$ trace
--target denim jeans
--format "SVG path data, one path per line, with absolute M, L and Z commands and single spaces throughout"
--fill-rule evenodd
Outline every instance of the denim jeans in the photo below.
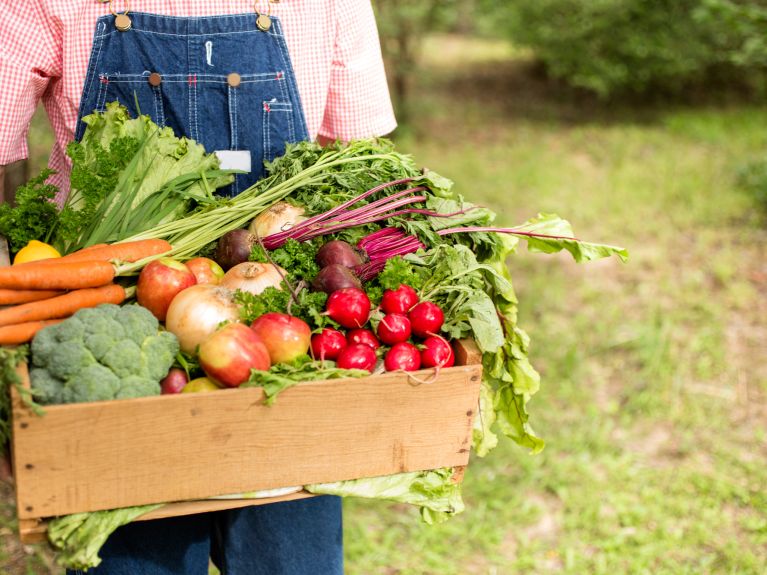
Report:
M 132 523 L 118 529 L 107 541 L 100 553 L 103 560 L 99 566 L 88 571 L 88 575 L 207 575 L 210 557 L 224 575 L 343 575 L 343 563 L 341 498 L 333 496 L 321 496 L 313 498 L 204 514 Z M 67 575 L 80 575 L 81 571 L 68 571 Z

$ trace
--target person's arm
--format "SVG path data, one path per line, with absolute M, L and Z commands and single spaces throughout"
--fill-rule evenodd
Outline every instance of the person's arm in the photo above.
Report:
M 336 0 L 336 24 L 335 51 L 325 112 L 318 136 L 319 143 L 338 140 L 345 141 L 384 135 L 392 131 L 396 125 L 386 78 L 375 17 L 369 0 Z
M 61 75 L 62 64 L 61 31 L 56 26 L 56 21 L 48 11 L 48 0 L 26 0 L 22 2 L 4 2 L 0 15 L 0 103 L 0 167 L 27 157 L 27 134 L 32 117 L 43 94 L 49 86 L 52 79 Z M 8 191 L 4 190 L 3 199 Z

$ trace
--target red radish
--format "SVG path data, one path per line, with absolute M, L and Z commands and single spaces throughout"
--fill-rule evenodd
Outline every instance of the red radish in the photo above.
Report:
M 421 302 L 412 308 L 408 314 L 411 324 L 413 334 L 422 338 L 438 333 L 444 321 L 444 314 L 440 308 L 432 302 Z
M 405 284 L 401 284 L 397 290 L 385 290 L 383 294 L 380 306 L 383 311 L 388 314 L 396 313 L 401 314 L 406 314 L 412 307 L 418 303 L 418 296 L 415 290 L 411 287 Z
M 371 330 L 363 329 L 354 329 L 347 332 L 346 338 L 349 345 L 356 344 L 363 344 L 368 345 L 374 349 L 378 349 L 380 347 L 380 343 Z
M 342 351 L 347 345 L 347 341 L 344 335 L 339 331 L 332 328 L 324 328 L 320 334 L 314 334 L 311 338 L 311 348 L 314 358 L 322 361 L 326 360 L 336 360 Z
M 444 338 L 437 336 L 431 336 L 426 338 L 423 342 L 424 349 L 422 349 L 420 354 L 422 366 L 426 368 L 435 367 L 441 368 L 454 366 L 455 356 L 452 347 Z
M 377 359 L 375 350 L 369 346 L 364 344 L 353 344 L 348 346 L 342 351 L 337 360 L 337 367 L 344 369 L 363 369 L 372 372 L 375 367 Z
M 409 319 L 403 314 L 392 313 L 385 316 L 378 325 L 377 332 L 378 337 L 384 344 L 391 345 L 405 341 L 410 337 L 411 331 L 411 324 Z
M 180 393 L 187 384 L 188 382 L 188 377 L 185 370 L 178 368 L 171 368 L 165 378 L 161 382 L 161 394 L 173 394 Z
M 411 371 L 415 371 L 420 368 L 421 358 L 419 350 L 412 344 L 406 342 L 402 342 L 394 345 L 386 354 L 384 360 L 384 364 L 387 371 L 394 371 L 398 370 Z
M 333 292 L 329 297 L 326 306 L 329 317 L 344 327 L 349 328 L 359 328 L 367 323 L 371 306 L 369 298 L 364 291 L 358 288 L 345 288 Z

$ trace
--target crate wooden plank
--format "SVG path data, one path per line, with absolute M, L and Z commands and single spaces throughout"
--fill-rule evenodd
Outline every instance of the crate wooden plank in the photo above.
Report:
M 45 417 L 35 416 L 14 397 L 14 455 L 19 519 L 26 519 L 160 502 L 193 500 L 218 495 L 451 466 L 462 466 L 468 463 L 472 424 L 482 367 L 474 365 L 443 369 L 435 383 L 420 383 L 406 374 L 385 374 L 374 377 L 303 383 L 282 393 L 273 407 L 264 406 L 261 389 L 226 390 L 201 394 L 156 397 L 47 407 Z M 414 374 L 420 381 L 429 381 L 430 371 Z

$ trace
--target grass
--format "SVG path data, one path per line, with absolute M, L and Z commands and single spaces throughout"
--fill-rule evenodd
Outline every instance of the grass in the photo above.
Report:
M 532 357 L 543 378 L 542 389 L 530 405 L 533 425 L 548 442 L 545 452 L 534 457 L 506 441 L 485 459 L 473 459 L 463 484 L 467 511 L 446 524 L 430 527 L 420 524 L 413 509 L 383 502 L 345 501 L 345 544 L 349 575 L 586 574 L 755 574 L 767 572 L 767 364 L 767 231 L 753 201 L 733 185 L 738 167 L 767 148 L 767 108 L 735 104 L 686 106 L 601 103 L 541 79 L 526 59 L 508 61 L 508 48 L 451 38 L 433 39 L 412 107 L 416 121 L 398 136 L 399 144 L 431 168 L 453 179 L 466 196 L 496 208 L 504 225 L 518 223 L 540 211 L 554 211 L 571 220 L 580 237 L 628 246 L 632 257 L 626 265 L 611 260 L 576 266 L 565 257 L 520 253 L 509 261 L 521 302 L 520 323 L 532 335 Z M 31 573 L 47 573 L 43 553 L 13 549 Z M 6 534 L 11 521 L 7 511 L 0 522 Z M 451 67 L 440 56 L 449 51 Z

